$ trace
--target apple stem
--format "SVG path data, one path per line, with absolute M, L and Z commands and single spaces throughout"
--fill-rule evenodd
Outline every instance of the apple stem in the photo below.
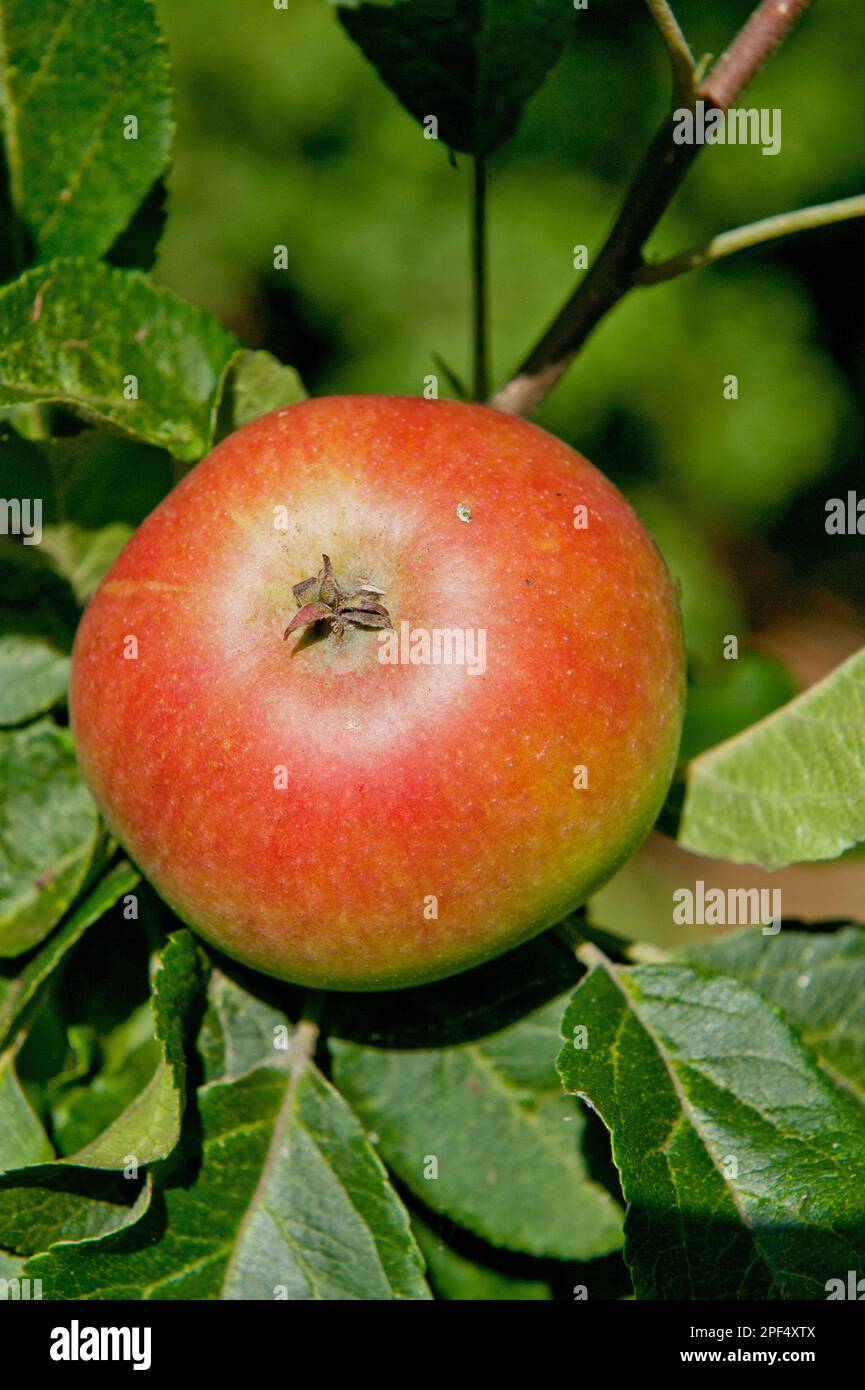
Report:
M 576 959 L 589 971 L 599 966 L 603 966 L 612 969 L 614 964 L 597 945 L 582 934 L 579 929 L 571 919 L 567 919 L 555 928 L 555 933 L 567 948 L 572 951 Z
M 304 997 L 299 1020 L 292 1036 L 292 1057 L 291 1074 L 293 1079 L 297 1079 L 314 1057 L 320 1034 L 320 1020 L 326 994 L 316 991 L 310 991 Z

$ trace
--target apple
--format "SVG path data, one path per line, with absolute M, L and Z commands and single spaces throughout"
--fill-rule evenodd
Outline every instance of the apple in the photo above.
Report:
M 180 918 L 230 957 L 274 976 L 318 988 L 373 991 L 434 980 L 486 961 L 561 920 L 607 880 L 646 836 L 664 800 L 677 757 L 683 706 L 683 647 L 676 590 L 649 534 L 613 485 L 576 451 L 530 423 L 479 405 L 371 395 L 314 399 L 264 416 L 223 440 L 143 522 L 106 577 L 83 615 L 74 649 L 69 710 L 82 770 L 111 830 Z

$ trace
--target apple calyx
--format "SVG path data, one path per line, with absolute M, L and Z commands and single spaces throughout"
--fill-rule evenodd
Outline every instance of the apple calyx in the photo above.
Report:
M 322 621 L 330 623 L 331 635 L 341 639 L 349 625 L 370 628 L 392 628 L 390 614 L 379 600 L 384 591 L 366 580 L 359 580 L 354 590 L 345 589 L 336 579 L 330 557 L 324 554 L 323 567 L 318 574 L 294 585 L 292 590 L 299 608 L 283 634 L 284 641 L 293 632 Z

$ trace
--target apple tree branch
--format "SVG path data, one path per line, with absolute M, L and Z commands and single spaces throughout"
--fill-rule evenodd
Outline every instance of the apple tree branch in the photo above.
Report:
M 816 208 L 783 215 L 791 219 L 783 232 L 760 224 L 740 229 L 667 263 L 667 274 L 659 274 L 660 267 L 644 268 L 643 248 L 701 149 L 701 145 L 674 143 L 672 112 L 700 101 L 726 111 L 784 39 L 813 0 L 762 0 L 721 58 L 704 78 L 698 78 L 689 47 L 666 0 L 647 0 L 667 45 L 673 70 L 673 98 L 671 111 L 663 122 L 635 174 L 609 236 L 589 270 L 511 379 L 492 399 L 491 405 L 513 414 L 530 414 L 560 379 L 597 324 L 634 285 L 665 278 L 769 238 L 819 224 Z M 826 221 L 840 220 L 837 215 L 828 215 Z M 688 64 L 688 87 L 683 85 Z

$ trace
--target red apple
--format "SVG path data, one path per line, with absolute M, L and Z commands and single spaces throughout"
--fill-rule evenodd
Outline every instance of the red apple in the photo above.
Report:
M 109 826 L 181 919 L 233 958 L 280 978 L 323 988 L 371 991 L 433 980 L 485 961 L 557 922 L 607 880 L 649 831 L 669 786 L 679 743 L 683 695 L 683 644 L 674 586 L 651 539 L 619 492 L 584 458 L 534 425 L 481 406 L 390 397 L 314 399 L 261 418 L 226 439 L 180 483 L 133 536 L 85 611 L 73 653 L 71 716 L 82 769 Z

